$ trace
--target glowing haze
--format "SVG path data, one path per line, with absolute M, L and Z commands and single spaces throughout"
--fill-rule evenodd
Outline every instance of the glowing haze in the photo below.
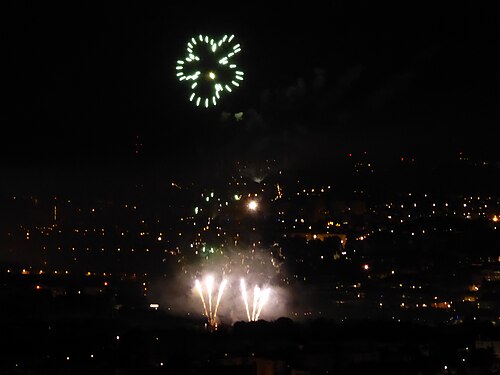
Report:
M 270 320 L 289 315 L 289 294 L 282 284 L 283 271 L 278 262 L 267 250 L 250 248 L 245 250 L 235 249 L 224 249 L 224 255 L 207 259 L 203 259 L 187 264 L 181 264 L 177 273 L 159 281 L 152 287 L 151 296 L 164 309 L 175 315 L 197 317 L 205 319 L 210 326 L 215 327 L 220 323 L 231 324 L 237 321 L 253 321 L 261 319 Z

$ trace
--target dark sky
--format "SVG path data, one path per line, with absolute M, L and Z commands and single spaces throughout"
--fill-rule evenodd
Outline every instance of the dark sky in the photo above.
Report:
M 2 12 L 3 108 L 1 112 L 2 131 L 1 164 L 3 169 L 28 170 L 50 168 L 61 173 L 103 161 L 127 170 L 128 163 L 137 163 L 136 144 L 140 144 L 140 162 L 147 166 L 161 165 L 168 169 L 211 168 L 212 164 L 242 156 L 248 160 L 270 157 L 305 163 L 331 157 L 343 152 L 367 150 L 388 155 L 402 153 L 444 155 L 462 150 L 493 158 L 500 113 L 499 100 L 499 15 L 491 9 L 474 5 L 427 6 L 418 2 L 399 6 L 361 5 L 357 2 L 321 2 L 271 7 L 265 3 L 249 3 L 236 8 L 196 4 L 149 6 L 143 4 L 132 6 L 116 2 L 45 2 L 33 5 L 19 2 Z M 243 47 L 239 62 L 246 74 L 244 84 L 214 109 L 195 108 L 188 102 L 186 88 L 175 79 L 175 60 L 183 57 L 186 40 L 199 33 L 215 35 L 234 33 Z M 222 112 L 231 114 L 244 112 L 244 121 L 222 120 Z

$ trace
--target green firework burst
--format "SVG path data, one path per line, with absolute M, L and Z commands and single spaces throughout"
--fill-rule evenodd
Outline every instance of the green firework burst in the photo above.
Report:
M 190 87 L 189 101 L 195 103 L 196 106 L 203 106 L 207 108 L 216 105 L 223 95 L 230 93 L 236 88 L 240 86 L 241 81 L 243 81 L 244 72 L 238 69 L 236 62 L 236 57 L 241 51 L 241 46 L 234 39 L 234 35 L 224 35 L 221 39 L 217 41 L 206 35 L 199 35 L 189 41 L 186 48 L 187 56 L 182 60 L 178 60 L 176 67 L 176 75 L 179 81 L 186 83 Z

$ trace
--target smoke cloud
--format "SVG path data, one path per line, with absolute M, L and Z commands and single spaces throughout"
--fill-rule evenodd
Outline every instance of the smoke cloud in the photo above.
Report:
M 289 308 L 291 301 L 291 295 L 289 291 L 283 284 L 286 274 L 280 262 L 269 250 L 261 249 L 244 249 L 232 248 L 186 264 L 179 264 L 179 271 L 169 276 L 156 280 L 150 288 L 151 303 L 160 303 L 160 308 L 176 316 L 193 317 L 203 318 L 204 312 L 204 307 L 198 291 L 194 286 L 197 279 L 203 287 L 204 300 L 209 311 L 209 300 L 205 284 L 207 276 L 213 277 L 212 303 L 212 312 L 215 312 L 215 308 L 219 287 L 223 279 L 227 281 L 217 312 L 218 321 L 228 324 L 247 320 L 247 314 L 240 286 L 241 279 L 245 279 L 250 312 L 252 311 L 254 286 L 258 286 L 262 290 L 270 287 L 270 293 L 267 302 L 262 308 L 259 318 L 270 321 L 283 317 L 290 317 Z

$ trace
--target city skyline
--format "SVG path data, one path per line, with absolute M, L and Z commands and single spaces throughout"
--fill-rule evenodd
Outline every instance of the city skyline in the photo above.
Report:
M 500 56 L 497 52 L 500 16 L 486 5 L 333 2 L 285 4 L 257 3 L 223 5 L 165 2 L 161 4 L 87 3 L 57 1 L 32 4 L 21 2 L 6 5 L 1 15 L 3 58 L 0 163 L 0 287 L 3 348 L 0 357 L 1 374 L 195 374 L 199 373 L 292 375 L 377 373 L 392 374 L 428 374 L 497 373 L 500 366 L 500 158 L 498 151 Z M 196 39 L 204 48 L 192 48 Z

